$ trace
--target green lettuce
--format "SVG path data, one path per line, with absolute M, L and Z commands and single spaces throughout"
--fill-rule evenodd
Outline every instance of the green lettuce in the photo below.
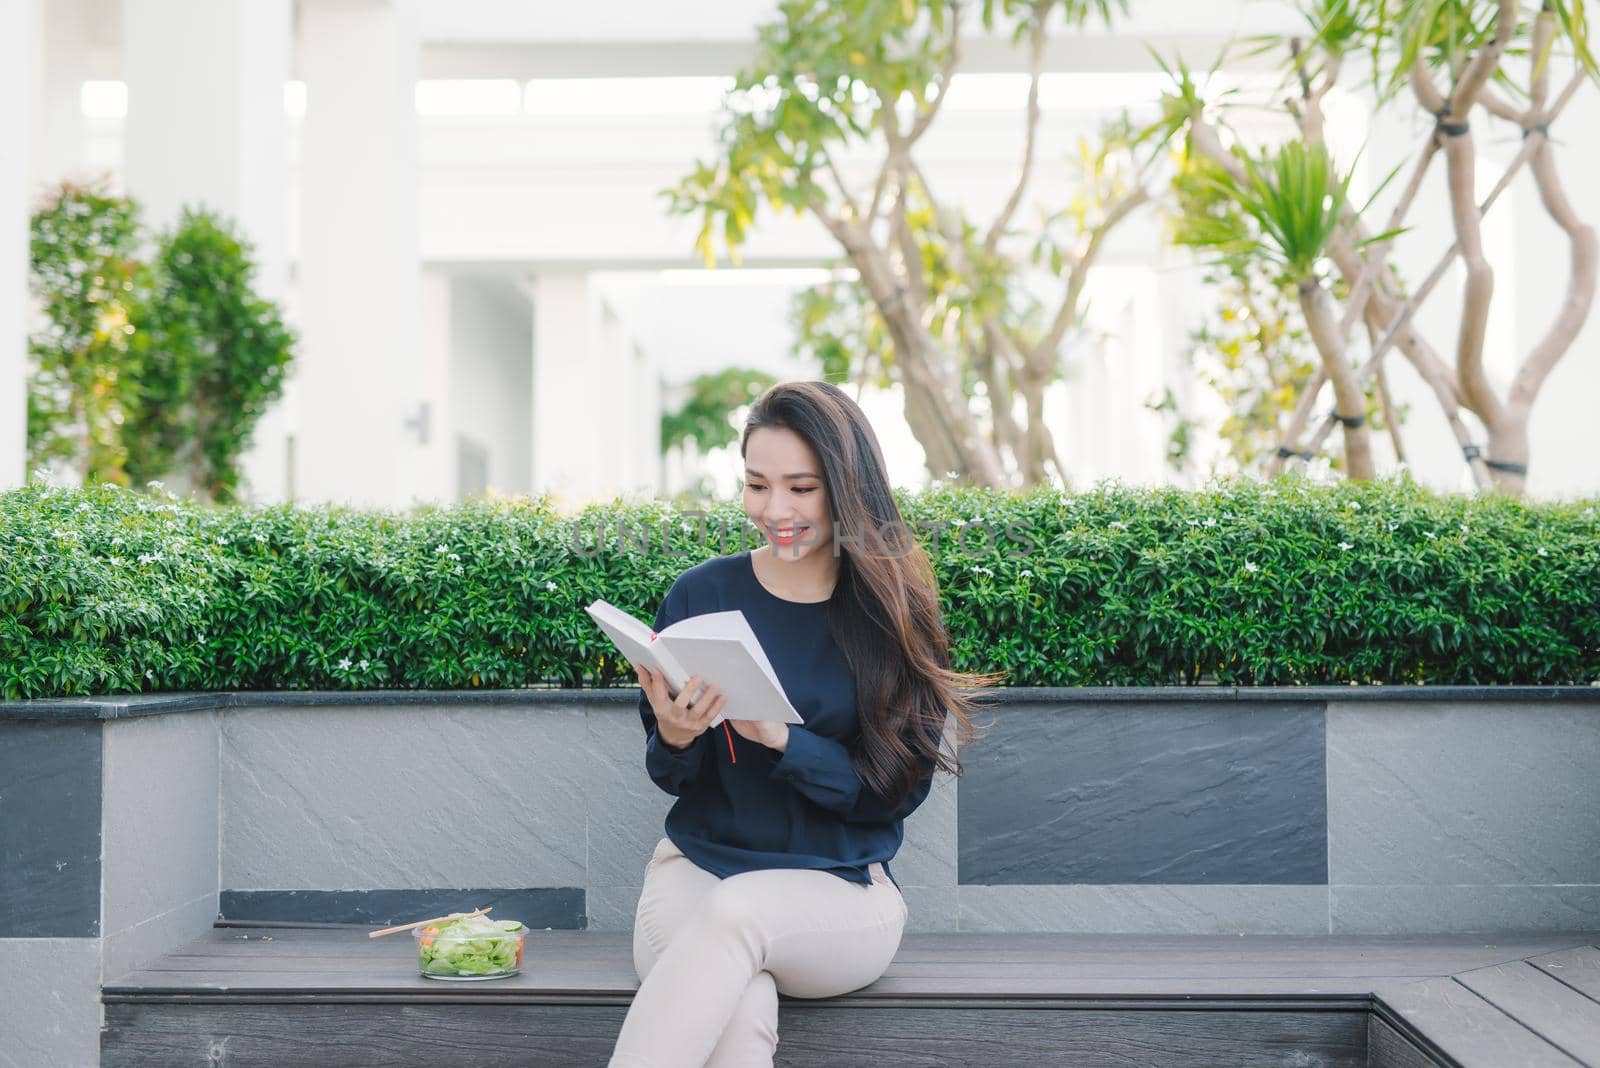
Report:
M 431 975 L 487 975 L 510 971 L 516 967 L 523 925 L 517 921 L 498 921 L 479 916 L 464 918 L 424 930 L 419 941 L 419 963 L 423 973 Z

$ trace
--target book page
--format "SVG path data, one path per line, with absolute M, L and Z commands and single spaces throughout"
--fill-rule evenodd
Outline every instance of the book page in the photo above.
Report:
M 775 688 L 781 692 L 782 686 L 760 642 L 741 610 L 732 610 L 690 617 L 673 624 L 660 633 L 664 635 L 732 639 L 740 641 L 749 651 Z
M 722 711 L 711 725 L 715 726 L 725 719 L 744 719 L 803 724 L 803 719 L 793 707 L 780 685 L 756 659 L 749 646 L 737 638 L 688 636 L 680 634 L 664 635 L 660 637 L 689 675 L 699 675 L 720 687 L 726 698 Z

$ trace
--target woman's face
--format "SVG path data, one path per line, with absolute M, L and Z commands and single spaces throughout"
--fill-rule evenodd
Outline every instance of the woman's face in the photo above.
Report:
M 812 448 L 798 435 L 787 428 L 765 427 L 753 431 L 746 441 L 743 507 L 748 517 L 770 540 L 774 554 L 784 560 L 795 560 L 814 552 L 828 552 L 832 537 L 831 513 L 820 465 Z

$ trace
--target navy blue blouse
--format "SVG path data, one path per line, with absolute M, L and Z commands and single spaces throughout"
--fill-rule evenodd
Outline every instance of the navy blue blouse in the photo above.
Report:
M 690 616 L 737 609 L 743 612 L 804 725 L 791 725 L 783 754 L 721 727 L 703 732 L 681 751 L 662 743 L 648 697 L 641 692 L 639 708 L 646 736 L 646 769 L 660 788 L 677 797 L 665 820 L 666 834 L 691 861 L 720 877 L 763 868 L 823 869 L 855 883 L 870 884 L 869 864 L 890 861 L 903 841 L 903 819 L 922 803 L 931 787 L 931 769 L 903 804 L 892 807 L 863 782 L 851 762 L 848 747 L 860 734 L 855 687 L 847 661 L 830 634 L 828 602 L 794 602 L 779 597 L 760 585 L 748 550 L 698 563 L 673 583 L 654 620 L 657 631 Z

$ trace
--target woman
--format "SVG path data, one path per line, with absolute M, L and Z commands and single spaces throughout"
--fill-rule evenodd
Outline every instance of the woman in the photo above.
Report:
M 732 720 L 709 732 L 724 702 L 714 679 L 692 678 L 674 698 L 659 673 L 638 668 L 648 772 L 660 787 L 677 798 L 647 869 L 635 919 L 634 957 L 641 984 L 616 1042 L 611 1068 L 771 1065 L 777 1041 L 777 994 L 813 998 L 841 995 L 877 980 L 897 952 L 908 910 L 887 866 L 903 840 L 902 820 L 926 798 L 935 769 L 960 774 L 960 763 L 940 750 L 948 715 L 956 747 L 971 739 L 971 700 L 957 690 L 999 678 L 952 672 L 932 568 L 901 520 L 875 436 L 859 407 L 836 387 L 815 381 L 774 385 L 754 403 L 743 432 L 744 512 L 769 540 L 767 546 L 698 563 L 674 581 L 655 619 L 657 630 L 688 616 L 737 608 L 744 613 L 805 725 Z

